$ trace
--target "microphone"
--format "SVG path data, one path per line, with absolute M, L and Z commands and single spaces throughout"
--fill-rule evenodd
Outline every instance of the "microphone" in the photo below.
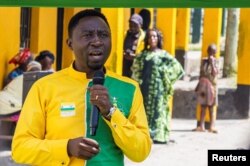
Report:
M 93 104 L 92 109 L 90 116 L 90 134 L 91 136 L 95 136 L 96 135 L 96 131 L 98 126 L 99 113 L 99 109 L 95 104 L 94 106 Z M 93 85 L 103 85 L 104 83 L 104 73 L 101 71 L 97 71 L 94 73 L 93 80 Z

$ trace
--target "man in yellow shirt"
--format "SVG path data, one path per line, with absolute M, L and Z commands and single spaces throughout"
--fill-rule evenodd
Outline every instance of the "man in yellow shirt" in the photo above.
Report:
M 124 154 L 130 159 L 137 162 L 143 161 L 149 154 L 151 147 L 151 142 L 141 92 L 137 83 L 129 78 L 123 77 L 109 71 L 104 68 L 104 64 L 110 55 L 111 47 L 111 34 L 109 25 L 105 16 L 97 11 L 88 9 L 78 13 L 71 18 L 68 27 L 68 33 L 69 37 L 67 43 L 70 49 L 74 52 L 75 60 L 70 67 L 40 79 L 34 83 L 26 98 L 15 132 L 12 145 L 12 157 L 17 163 L 21 163 L 34 165 L 53 166 L 61 165 L 98 166 L 124 166 Z M 90 117 L 92 109 L 92 105 L 98 106 L 100 115 L 98 121 L 99 125 L 95 136 L 90 135 Z M 103 71 L 105 74 L 105 80 L 104 85 L 93 85 L 93 76 L 96 71 Z

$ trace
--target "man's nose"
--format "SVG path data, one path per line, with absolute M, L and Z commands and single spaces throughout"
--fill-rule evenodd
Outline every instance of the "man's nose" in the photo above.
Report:
M 96 33 L 93 35 L 92 43 L 91 44 L 95 45 L 99 45 L 103 44 L 103 43 L 100 36 Z

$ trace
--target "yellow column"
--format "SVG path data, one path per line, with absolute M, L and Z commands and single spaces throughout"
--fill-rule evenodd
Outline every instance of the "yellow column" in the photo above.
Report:
M 123 49 L 124 29 L 124 20 L 125 12 L 123 8 L 102 8 L 102 12 L 106 17 L 107 18 L 110 25 L 112 36 L 112 47 L 111 54 L 105 65 L 108 69 L 113 71 L 121 75 L 122 73 L 122 63 L 123 53 Z
M 217 51 L 216 58 L 219 58 L 220 50 L 220 40 L 222 21 L 222 9 L 220 8 L 208 8 L 204 9 L 204 20 L 203 31 L 202 50 L 202 57 L 206 57 L 207 55 L 207 48 L 209 44 L 213 43 L 217 45 Z M 200 118 L 200 109 L 201 109 L 200 105 L 197 105 L 197 113 L 196 115 L 198 122 Z M 208 121 L 209 121 L 209 117 L 208 110 L 206 110 L 206 115 L 205 120 Z M 217 107 L 214 107 L 215 111 L 215 115 L 217 112 Z
M 131 15 L 131 8 L 123 8 L 124 12 L 123 24 L 124 26 L 123 38 L 124 40 L 126 32 L 129 28 L 129 19 Z
M 249 18 L 250 10 L 249 8 L 241 8 L 240 11 L 240 18 L 239 31 L 238 52 L 238 68 L 237 87 L 236 96 L 237 96 L 235 100 L 237 110 L 243 119 L 244 118 L 249 118 L 250 116 L 250 111 L 249 113 L 250 107 L 250 103 L 249 105 L 250 99 L 250 56 L 249 52 L 250 34 L 250 22 Z
M 153 28 L 153 24 L 155 20 L 154 19 L 154 8 L 146 8 L 148 11 L 149 9 L 151 20 L 149 27 L 149 28 Z
M 244 8 L 240 9 L 240 19 L 239 32 L 238 51 L 238 75 L 237 79 L 238 84 L 245 85 L 250 85 L 250 56 L 249 52 L 250 34 L 250 30 L 249 32 L 250 26 L 250 22 L 249 18 L 250 10 L 249 8 Z
M 217 45 L 217 52 L 216 57 L 219 58 L 220 50 L 220 40 L 222 21 L 222 9 L 220 8 L 205 8 L 204 11 L 204 20 L 203 31 L 202 50 L 202 56 L 205 57 L 207 56 L 207 48 L 209 44 L 214 43 Z
M 0 69 L 0 89 L 4 88 L 3 87 L 3 81 L 7 75 L 15 66 L 12 64 L 8 64 L 8 61 L 19 51 L 20 37 L 20 7 L 0 7 L 0 46 L 1 44 L 0 51 L 1 55 L 0 56 L 0 64 L 1 62 Z
M 158 8 L 157 11 L 156 26 L 163 34 L 163 49 L 167 50 L 170 54 L 174 55 L 175 53 L 175 46 L 176 28 L 176 8 Z
M 56 50 L 57 20 L 57 8 L 32 8 L 31 25 L 31 34 L 30 45 L 30 49 L 32 53 L 36 54 L 43 50 L 47 50 L 51 51 L 55 56 L 56 54 Z
M 84 9 L 85 8 L 65 8 L 64 11 L 64 17 L 63 26 L 64 24 L 63 33 L 63 37 L 62 54 L 62 69 L 67 67 L 70 66 L 74 59 L 74 55 L 73 53 L 70 49 L 66 43 L 66 41 L 68 37 L 68 24 L 72 16 L 78 12 Z
M 176 48 L 179 49 L 186 51 L 188 50 L 189 39 L 190 25 L 190 8 L 178 8 L 177 10 L 176 27 L 176 40 L 175 45 L 176 43 Z
M 179 62 L 180 62 L 184 69 L 184 64 L 185 58 L 184 58 L 188 50 L 189 39 L 190 23 L 190 8 L 178 8 L 177 10 L 176 27 L 176 39 L 175 43 L 176 47 L 175 52 L 175 56 Z

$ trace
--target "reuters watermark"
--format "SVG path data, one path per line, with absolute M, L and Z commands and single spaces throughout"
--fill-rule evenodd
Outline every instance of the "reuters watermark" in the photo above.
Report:
M 208 150 L 208 166 L 250 166 L 250 150 L 244 150 L 240 149 L 242 150 Z

